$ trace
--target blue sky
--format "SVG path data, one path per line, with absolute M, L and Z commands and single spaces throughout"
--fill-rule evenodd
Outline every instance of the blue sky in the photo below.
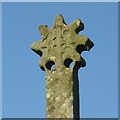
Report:
M 41 58 L 31 50 L 30 51 L 30 46 L 33 42 L 38 41 L 42 38 L 38 30 L 39 25 L 47 25 L 52 28 L 55 17 L 60 13 L 64 16 L 66 23 L 69 24 L 75 20 L 80 18 L 85 26 L 84 31 L 80 32 L 80 35 L 86 35 L 93 41 L 95 45 L 90 52 L 83 52 L 82 55 L 87 62 L 87 66 L 79 70 L 80 91 L 81 107 L 81 117 L 86 118 L 91 118 L 95 117 L 100 118 L 114 118 L 118 116 L 118 52 L 118 12 L 117 3 L 113 2 L 105 3 L 88 2 L 84 3 L 80 2 L 72 3 L 41 3 L 43 2 L 36 3 L 32 2 L 20 3 L 9 3 L 5 2 L 7 3 L 3 3 L 2 10 L 3 15 L 2 17 L 3 23 L 2 34 L 3 40 L 2 46 L 3 54 L 2 52 L 3 78 L 2 85 L 3 89 L 3 93 L 2 97 L 3 103 L 3 112 L 2 117 L 7 118 L 11 117 L 26 118 L 45 118 L 45 79 L 46 73 L 39 69 L 38 63 Z

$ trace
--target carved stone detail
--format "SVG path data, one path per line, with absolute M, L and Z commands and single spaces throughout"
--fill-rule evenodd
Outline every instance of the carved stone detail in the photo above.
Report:
M 92 48 L 94 44 L 91 42 L 89 38 L 83 35 L 78 35 L 79 32 L 84 29 L 84 26 L 80 19 L 78 19 L 72 23 L 68 25 L 65 22 L 63 16 L 59 14 L 56 18 L 54 24 L 53 28 L 49 28 L 45 25 L 43 25 L 39 26 L 40 33 L 42 34 L 42 38 L 40 41 L 36 42 L 31 45 L 31 49 L 42 57 L 39 63 L 40 68 L 45 71 L 47 72 L 46 81 L 46 112 L 47 118 L 79 118 L 79 92 L 78 79 L 77 75 L 79 67 L 84 67 L 86 64 L 85 60 L 81 57 L 81 53 L 84 51 L 88 51 Z M 73 62 L 72 66 L 69 65 Z M 54 64 L 54 68 L 52 67 Z

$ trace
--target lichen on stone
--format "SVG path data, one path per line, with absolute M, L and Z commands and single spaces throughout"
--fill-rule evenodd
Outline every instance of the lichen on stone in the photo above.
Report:
M 81 57 L 81 53 L 84 51 L 88 51 L 92 48 L 94 44 L 91 42 L 89 38 L 84 35 L 78 35 L 79 32 L 84 29 L 84 25 L 81 21 L 80 19 L 75 20 L 74 22 L 68 25 L 65 22 L 63 17 L 60 13 L 56 18 L 54 22 L 54 26 L 52 28 L 48 28 L 46 25 L 42 25 L 38 27 L 42 36 L 41 40 L 32 44 L 31 47 L 32 50 L 41 56 L 42 56 L 40 62 L 39 60 L 39 65 L 41 69 L 47 72 L 46 79 L 46 117 L 49 118 L 71 118 L 75 117 L 73 109 L 74 107 L 74 102 L 73 104 L 74 99 L 73 95 L 74 83 L 73 85 L 74 74 L 78 75 L 73 71 L 77 71 L 80 67 L 84 67 L 85 65 L 85 60 Z M 73 62 L 73 64 L 71 68 L 70 65 L 72 62 Z M 56 66 L 53 68 L 52 70 L 52 66 Z

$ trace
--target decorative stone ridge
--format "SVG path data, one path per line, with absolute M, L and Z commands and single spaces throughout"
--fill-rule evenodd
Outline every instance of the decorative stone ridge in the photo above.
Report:
M 84 50 L 88 51 L 92 48 L 94 44 L 91 42 L 89 38 L 83 35 L 78 35 L 79 32 L 84 29 L 84 26 L 80 19 L 78 19 L 72 23 L 68 25 L 65 22 L 63 16 L 60 14 L 56 17 L 53 28 L 49 28 L 45 25 L 43 25 L 39 26 L 40 33 L 42 34 L 42 38 L 40 41 L 36 42 L 31 45 L 31 49 L 42 57 L 39 63 L 40 68 L 45 71 L 47 72 L 46 81 L 46 117 L 49 118 L 79 118 L 79 91 L 78 74 L 78 70 L 80 67 L 84 67 L 86 64 L 85 60 L 81 57 L 81 52 L 86 51 Z M 69 64 L 73 63 L 72 66 Z

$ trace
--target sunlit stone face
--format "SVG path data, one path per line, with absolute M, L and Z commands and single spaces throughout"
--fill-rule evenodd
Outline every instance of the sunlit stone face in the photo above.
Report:
M 39 61 L 39 65 L 41 69 L 47 72 L 46 79 L 46 117 L 49 118 L 78 118 L 79 116 L 79 112 L 77 108 L 80 105 L 78 104 L 79 98 L 79 92 L 78 87 L 79 89 L 78 83 L 77 72 L 80 67 L 84 67 L 86 65 L 85 60 L 81 57 L 81 53 L 86 50 L 86 51 L 91 49 L 93 47 L 93 43 L 91 42 L 89 38 L 83 35 L 78 35 L 79 32 L 84 29 L 84 26 L 80 19 L 78 19 L 72 23 L 68 25 L 64 22 L 64 19 L 62 15 L 58 15 L 55 20 L 53 28 L 49 28 L 45 25 L 43 25 L 39 26 L 39 29 L 42 35 L 42 39 L 39 41 L 32 44 L 31 47 L 32 50 L 41 56 L 41 60 Z M 75 112 L 76 110 L 77 114 Z

